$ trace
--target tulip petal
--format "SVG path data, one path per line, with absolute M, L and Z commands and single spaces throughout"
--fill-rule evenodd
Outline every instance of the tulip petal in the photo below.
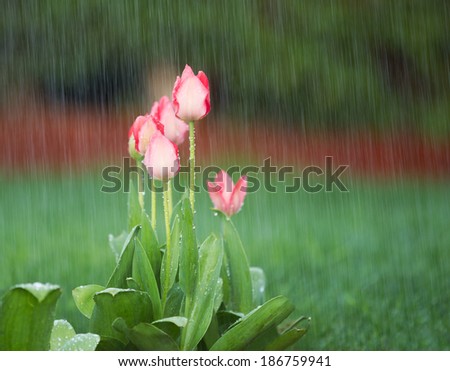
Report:
M 214 208 L 221 211 L 225 209 L 225 205 L 226 205 L 223 199 L 221 190 L 220 186 L 219 186 L 213 182 L 207 182 L 208 187 L 208 191 L 212 202 L 213 202 Z
M 247 186 L 247 181 L 246 176 L 242 176 L 236 184 L 236 185 L 233 190 L 230 201 L 229 202 L 229 207 L 230 213 L 231 215 L 235 214 L 240 211 L 243 205 L 246 194 Z
M 158 126 L 157 124 L 149 114 L 147 117 L 146 115 L 146 120 L 139 131 L 138 135 L 138 139 L 137 148 L 139 153 L 144 154 L 145 154 L 146 151 L 149 144 L 150 140 L 155 132 L 160 131 L 158 130 Z
M 155 131 L 149 143 L 143 163 L 146 167 L 148 172 L 151 177 L 160 180 L 165 181 L 174 177 L 178 172 L 180 168 L 180 163 L 178 151 L 178 147 L 168 139 L 159 131 Z
M 182 144 L 186 139 L 189 127 L 185 122 L 176 117 L 174 109 L 172 104 L 170 100 L 167 96 L 163 96 L 159 102 L 157 111 L 156 116 L 161 123 L 164 127 L 164 134 L 167 138 L 173 142 L 178 145 Z
M 206 75 L 203 71 L 199 71 L 197 76 L 198 78 L 206 88 L 207 89 L 209 90 L 209 83 L 208 79 Z
M 191 67 L 187 64 L 186 64 L 181 77 L 182 80 L 192 77 L 196 76 L 195 75 Z

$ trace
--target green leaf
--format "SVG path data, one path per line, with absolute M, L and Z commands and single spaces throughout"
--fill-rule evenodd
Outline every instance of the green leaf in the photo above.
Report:
M 69 322 L 65 320 L 55 320 L 53 326 L 51 334 L 50 343 L 50 350 L 59 350 L 65 343 L 71 339 L 77 334 Z
M 147 255 L 139 241 L 137 241 L 135 249 L 132 267 L 132 276 L 135 281 L 144 291 L 148 293 L 152 302 L 152 305 L 154 316 L 158 319 L 162 317 L 162 309 L 158 286 L 152 267 L 150 263 Z
M 50 339 L 55 313 L 56 304 L 61 292 L 59 286 L 48 284 L 35 283 L 31 284 L 23 284 L 12 287 L 3 297 L 0 303 L 0 350 L 48 350 L 50 347 Z
M 95 294 L 94 299 L 96 304 L 90 322 L 90 331 L 102 336 L 114 338 L 125 343 L 126 339 L 124 335 L 113 328 L 112 323 L 119 317 L 123 318 L 126 322 L 128 326 L 133 326 L 141 322 L 151 322 L 153 318 L 152 313 L 152 304 L 149 296 L 144 292 L 126 289 L 109 288 Z
M 213 351 L 232 350 L 244 350 L 259 335 L 277 325 L 283 320 L 294 310 L 294 306 L 290 303 L 288 299 L 282 296 L 278 296 L 264 303 L 261 307 L 257 308 L 246 315 L 233 326 L 209 349 Z
M 87 334 L 76 334 L 70 323 L 64 320 L 56 320 L 52 330 L 50 344 L 50 350 L 59 351 L 94 351 L 100 340 L 99 335 L 89 333 Z
M 224 299 L 225 304 L 228 310 L 247 313 L 252 309 L 253 295 L 252 282 L 247 257 L 237 231 L 231 221 L 223 218 L 224 260 L 222 272 Z
M 172 227 L 175 221 L 175 217 L 181 213 L 181 209 L 184 198 L 187 198 L 185 197 L 184 196 L 173 206 L 171 219 L 170 222 Z M 186 197 L 189 198 L 189 192 Z
M 174 220 L 173 226 L 171 232 L 171 243 L 170 252 L 166 249 L 162 260 L 161 271 L 161 277 L 160 275 L 162 291 L 163 305 L 164 307 L 166 305 L 165 301 L 166 301 L 169 291 L 172 287 L 175 281 L 178 269 L 179 255 L 180 255 L 181 233 L 180 217 L 177 215 Z
M 146 323 L 141 323 L 131 328 L 129 328 L 125 321 L 121 317 L 114 322 L 114 327 L 121 332 L 136 346 L 138 350 L 145 351 L 174 351 L 179 350 L 178 346 L 174 340 L 166 333 L 152 324 Z
M 124 231 L 119 235 L 118 236 L 114 236 L 111 234 L 109 234 L 108 239 L 109 245 L 114 254 L 116 260 L 116 264 L 118 262 L 126 241 L 128 234 L 128 232 Z
M 223 282 L 222 278 L 219 277 L 218 280 L 216 287 L 214 298 L 214 307 L 213 311 L 216 312 L 217 312 L 221 305 L 223 300 Z
M 143 209 L 142 211 L 140 224 L 142 227 L 140 235 L 140 240 L 145 252 L 152 267 L 152 269 L 156 278 L 159 274 L 161 263 L 161 255 L 158 240 L 156 234 L 151 225 L 151 222 L 149 217 Z
M 192 210 L 189 199 L 185 198 L 182 203 L 181 216 L 182 235 L 181 240 L 182 242 L 180 254 L 179 279 L 179 283 L 185 294 L 185 308 L 186 312 L 190 312 L 190 307 L 193 300 L 194 292 L 196 287 L 198 271 L 198 249 Z
M 221 241 L 217 239 L 214 235 L 210 235 L 200 247 L 199 260 L 198 278 L 193 298 L 190 309 L 187 313 L 188 322 L 182 332 L 181 348 L 184 350 L 194 350 L 197 345 L 205 334 L 210 324 L 213 313 L 216 293 L 219 282 L 220 269 L 222 264 L 223 252 Z
M 308 328 L 299 328 L 301 329 L 294 328 L 277 337 L 269 344 L 265 348 L 265 350 L 272 351 L 280 351 L 285 350 L 289 347 L 294 344 L 302 337 L 306 334 Z
M 152 322 L 152 324 L 169 335 L 175 340 L 179 338 L 180 334 L 180 329 L 186 326 L 187 322 L 187 318 L 179 316 L 172 317 L 164 318 L 163 319 Z
M 79 310 L 82 314 L 88 318 L 91 318 L 92 312 L 94 308 L 95 304 L 93 297 L 96 293 L 105 289 L 105 287 L 94 284 L 89 285 L 81 286 L 76 288 L 72 291 L 72 295 L 76 305 Z
M 250 267 L 250 273 L 252 282 L 253 302 L 253 306 L 256 307 L 263 304 L 265 300 L 265 294 L 266 278 L 264 272 L 261 268 L 257 267 Z
M 223 310 L 219 310 L 216 315 L 218 323 L 220 333 L 223 334 L 239 321 L 244 316 L 240 313 Z
M 167 322 L 175 324 L 178 327 L 185 327 L 187 323 L 187 319 L 186 317 L 178 316 L 172 316 L 174 317 L 169 317 L 154 321 L 154 322 L 151 323 L 154 324 L 167 323 Z
M 140 229 L 140 226 L 137 225 L 132 229 L 127 238 L 125 242 L 124 248 L 117 264 L 106 286 L 108 287 L 127 288 L 126 278 L 132 276 L 132 265 L 135 247 L 135 240 L 136 236 Z
M 127 284 L 127 288 L 132 289 L 138 291 L 144 291 L 140 285 L 131 277 L 128 277 L 126 280 Z
M 184 293 L 178 283 L 175 283 L 170 290 L 165 304 L 164 311 L 164 316 L 167 317 L 179 316 L 181 312 L 182 305 L 184 298 Z
M 129 187 L 128 204 L 128 230 L 132 231 L 131 230 L 138 225 L 140 225 L 141 221 L 142 208 L 139 202 L 138 189 L 138 185 L 130 179 Z M 137 181 L 139 181 L 139 177 L 137 177 Z

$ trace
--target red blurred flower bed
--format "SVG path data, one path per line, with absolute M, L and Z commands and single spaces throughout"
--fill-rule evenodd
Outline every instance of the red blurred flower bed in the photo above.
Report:
M 201 166 L 216 162 L 222 153 L 233 153 L 234 157 L 248 161 L 260 167 L 264 159 L 270 156 L 274 165 L 292 165 L 298 167 L 314 164 L 322 167 L 325 156 L 333 156 L 333 164 L 348 164 L 352 175 L 391 177 L 410 176 L 448 178 L 450 174 L 450 138 L 425 138 L 417 135 L 401 133 L 391 134 L 372 133 L 363 131 L 342 133 L 314 132 L 305 135 L 299 129 L 291 128 L 280 129 L 279 125 L 255 123 L 242 125 L 237 122 L 230 123 L 223 120 L 215 122 L 213 118 L 207 118 L 197 126 L 197 151 Z M 128 156 L 126 141 L 128 129 L 134 119 L 135 112 L 118 112 L 71 107 L 67 108 L 38 105 L 26 110 L 3 110 L 0 115 L 0 167 L 3 173 L 49 170 L 79 170 L 112 164 L 119 164 L 122 156 Z M 188 152 L 187 144 L 182 144 L 180 151 Z

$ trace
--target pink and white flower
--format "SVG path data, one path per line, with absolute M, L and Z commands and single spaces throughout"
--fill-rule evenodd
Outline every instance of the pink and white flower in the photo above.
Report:
M 182 144 L 185 140 L 187 136 L 189 130 L 189 126 L 182 120 L 176 117 L 174 109 L 171 101 L 167 96 L 163 96 L 159 101 L 154 103 L 150 114 L 154 116 L 156 120 L 160 122 L 164 127 L 164 134 L 167 138 L 173 142 L 178 145 Z
M 156 131 L 152 136 L 149 142 L 148 147 L 145 153 L 145 157 L 143 161 L 151 178 L 157 179 L 162 181 L 166 181 L 174 177 L 178 172 L 180 168 L 180 162 L 178 149 L 177 145 L 173 143 L 159 131 Z
M 222 169 L 220 172 L 216 174 L 215 182 L 208 182 L 208 191 L 211 199 L 214 205 L 214 208 L 222 212 L 229 217 L 239 212 L 243 205 L 246 194 L 247 183 L 246 176 L 242 176 L 234 186 L 234 184 L 230 176 Z
M 186 122 L 200 120 L 208 114 L 210 110 L 210 94 L 208 78 L 203 71 L 199 71 L 196 76 L 190 66 L 186 65 L 181 77 L 178 76 L 173 89 L 172 96 L 174 110 L 177 117 Z
M 129 150 L 131 155 L 133 155 L 135 150 L 141 157 L 145 154 L 151 138 L 155 132 L 159 132 L 164 133 L 164 127 L 157 121 L 153 118 L 151 114 L 147 114 L 143 116 L 138 116 L 135 120 L 128 133 L 129 139 Z M 133 150 L 133 143 L 134 144 L 134 152 Z

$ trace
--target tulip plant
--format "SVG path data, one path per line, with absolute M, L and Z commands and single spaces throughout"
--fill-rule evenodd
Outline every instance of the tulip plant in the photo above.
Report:
M 220 215 L 220 235 L 211 234 L 199 245 L 194 224 L 201 221 L 195 213 L 194 175 L 195 155 L 195 124 L 210 112 L 210 96 L 208 78 L 202 71 L 195 75 L 190 67 L 186 66 L 182 75 L 176 79 L 172 99 L 164 97 L 154 104 L 149 114 L 137 117 L 129 132 L 129 154 L 148 172 L 150 182 L 161 182 L 163 186 L 165 237 L 157 236 L 155 229 L 156 221 L 156 192 L 152 192 L 150 216 L 146 210 L 144 197 L 137 184 L 131 184 L 128 205 L 128 232 L 109 241 L 116 255 L 117 264 L 106 284 L 91 284 L 78 287 L 73 290 L 74 301 L 81 313 L 89 319 L 90 329 L 89 334 L 77 334 L 66 320 L 54 320 L 55 305 L 61 291 L 58 286 L 38 283 L 15 286 L 6 293 L 0 305 L 0 350 L 50 349 L 57 350 L 282 350 L 293 344 L 305 334 L 308 328 L 298 326 L 305 318 L 285 321 L 295 308 L 283 295 L 265 301 L 265 276 L 261 268 L 250 267 L 241 240 L 230 218 L 243 207 L 247 183 L 244 175 L 235 185 L 226 171 L 220 171 L 213 182 L 208 182 L 208 191 L 214 207 L 212 212 Z M 180 169 L 178 146 L 184 142 L 189 132 L 190 191 L 174 206 L 172 201 L 171 182 Z

